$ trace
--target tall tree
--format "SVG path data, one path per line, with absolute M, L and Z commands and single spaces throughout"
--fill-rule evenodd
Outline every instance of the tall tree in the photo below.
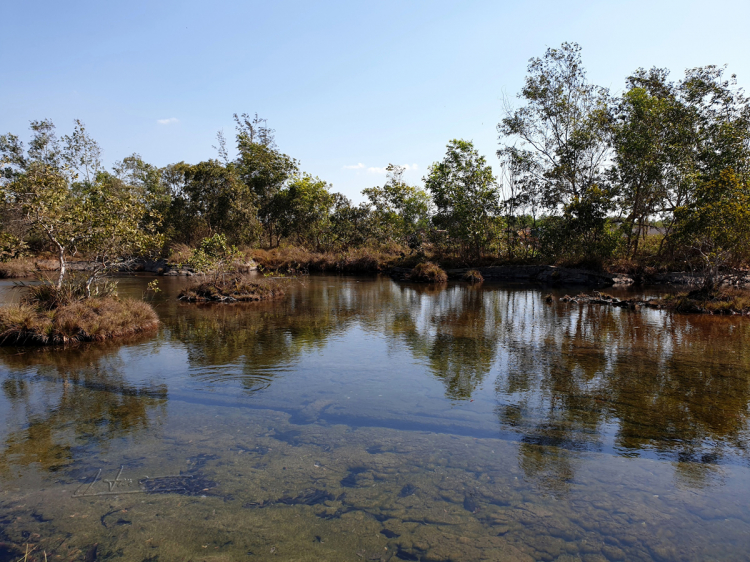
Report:
M 590 187 L 603 184 L 601 179 L 608 152 L 607 135 L 609 118 L 607 90 L 588 83 L 581 59 L 581 49 L 576 43 L 563 43 L 559 49 L 548 48 L 543 58 L 530 59 L 525 84 L 518 97 L 526 103 L 522 108 L 509 111 L 497 128 L 503 145 L 497 156 L 519 174 L 518 183 L 527 196 L 537 199 L 549 212 L 558 212 L 574 198 L 583 196 Z
M 432 219 L 437 228 L 446 229 L 451 238 L 458 242 L 463 253 L 478 256 L 487 250 L 496 233 L 496 218 L 499 213 L 499 188 L 491 169 L 484 157 L 480 156 L 471 142 L 462 140 L 451 140 L 447 146 L 447 151 L 443 161 L 434 163 L 430 168 L 428 177 L 424 178 L 426 188 L 431 194 L 437 210 Z
M 274 246 L 274 234 L 278 245 L 279 231 L 274 210 L 276 196 L 289 180 L 298 173 L 298 164 L 296 160 L 280 152 L 276 147 L 274 131 L 267 126 L 266 121 L 256 115 L 252 120 L 247 114 L 235 115 L 237 134 L 237 147 L 239 154 L 235 164 L 239 178 L 255 195 L 258 217 L 267 237 L 269 246 Z

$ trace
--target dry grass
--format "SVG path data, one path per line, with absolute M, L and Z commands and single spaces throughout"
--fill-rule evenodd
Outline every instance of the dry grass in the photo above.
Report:
M 376 273 L 383 271 L 394 265 L 403 259 L 404 254 L 364 247 L 340 252 L 316 252 L 297 247 L 284 247 L 271 250 L 254 250 L 251 256 L 258 265 L 264 269 L 272 271 L 307 272 Z
M 0 344 L 12 345 L 25 344 L 60 344 L 74 342 L 99 341 L 138 333 L 158 327 L 158 318 L 152 307 L 146 303 L 134 300 L 121 300 L 110 297 L 90 299 L 74 302 L 49 311 L 27 304 L 0 308 Z
M 443 283 L 447 282 L 448 277 L 446 272 L 437 265 L 431 262 L 424 262 L 417 265 L 408 276 L 409 280 L 414 282 L 435 283 Z
M 475 269 L 471 269 L 465 273 L 462 277 L 463 280 L 473 284 L 476 283 L 480 283 L 484 281 L 483 277 L 479 271 Z
M 11 279 L 15 278 L 30 277 L 37 271 L 37 266 L 33 260 L 25 258 L 20 258 L 0 263 L 0 278 Z
M 666 308 L 680 312 L 691 312 L 715 314 L 750 314 L 750 290 L 734 288 L 722 288 L 713 292 L 707 293 L 701 290 L 695 290 L 688 293 L 681 293 L 666 296 L 660 301 Z
M 186 244 L 178 243 L 170 246 L 170 252 L 167 258 L 167 262 L 171 264 L 188 264 L 193 254 L 193 249 Z
M 240 275 L 210 280 L 205 280 L 182 291 L 179 295 L 178 299 L 190 302 L 248 302 L 275 299 L 284 296 L 283 281 L 277 279 L 259 278 L 252 278 Z

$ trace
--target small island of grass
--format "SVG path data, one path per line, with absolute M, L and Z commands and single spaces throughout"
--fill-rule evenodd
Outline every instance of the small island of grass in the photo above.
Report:
M 201 281 L 187 288 L 180 292 L 178 299 L 189 302 L 249 302 L 274 299 L 284 296 L 283 284 L 279 279 L 265 278 L 252 278 L 248 276 L 236 274 L 229 276 L 219 276 L 206 280 Z
M 159 321 L 157 315 L 151 306 L 145 302 L 111 296 L 53 303 L 35 298 L 32 290 L 32 295 L 24 298 L 23 303 L 0 308 L 0 345 L 55 345 L 79 342 L 100 341 L 130 335 L 157 328 Z

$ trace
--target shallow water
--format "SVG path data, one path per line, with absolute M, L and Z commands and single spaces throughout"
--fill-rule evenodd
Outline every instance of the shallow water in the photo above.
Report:
M 501 285 L 429 287 L 394 283 L 388 279 L 326 277 L 290 284 L 286 299 L 271 303 L 201 306 L 180 304 L 173 299 L 186 280 L 164 278 L 154 303 L 164 324 L 158 332 L 123 342 L 84 346 L 66 351 L 0 348 L 0 562 L 21 558 L 29 544 L 30 559 L 69 560 L 649 560 L 745 560 L 750 549 L 750 455 L 748 451 L 748 400 L 750 396 L 750 321 L 743 318 L 675 315 L 651 310 L 634 312 L 595 305 L 544 304 L 546 290 Z M 148 277 L 123 278 L 120 293 L 142 297 Z M 13 296 L 3 285 L 0 297 Z

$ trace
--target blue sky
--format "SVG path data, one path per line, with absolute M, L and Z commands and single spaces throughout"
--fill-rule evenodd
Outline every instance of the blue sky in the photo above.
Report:
M 73 118 L 80 118 L 102 146 L 107 165 L 135 151 L 157 166 L 182 160 L 196 162 L 214 157 L 215 134 L 220 128 L 233 140 L 233 112 L 259 113 L 275 131 L 279 148 L 300 161 L 302 169 L 333 184 L 334 189 L 360 201 L 359 190 L 383 183 L 383 168 L 390 162 L 409 165 L 406 179 L 419 184 L 430 163 L 442 158 L 447 141 L 454 138 L 471 139 L 498 172 L 496 126 L 503 113 L 503 94 L 513 99 L 523 83 L 528 59 L 566 41 L 579 42 L 590 81 L 620 92 L 626 76 L 638 67 L 665 66 L 679 79 L 685 68 L 709 64 L 728 64 L 743 86 L 750 87 L 750 41 L 747 34 L 750 1 L 490 2 L 485 1 L 273 2 L 92 2 L 26 1 L 5 3 L 0 20 L 0 56 L 3 80 L 0 89 L 0 131 L 26 135 L 30 119 L 52 118 L 61 134 L 71 131 Z

